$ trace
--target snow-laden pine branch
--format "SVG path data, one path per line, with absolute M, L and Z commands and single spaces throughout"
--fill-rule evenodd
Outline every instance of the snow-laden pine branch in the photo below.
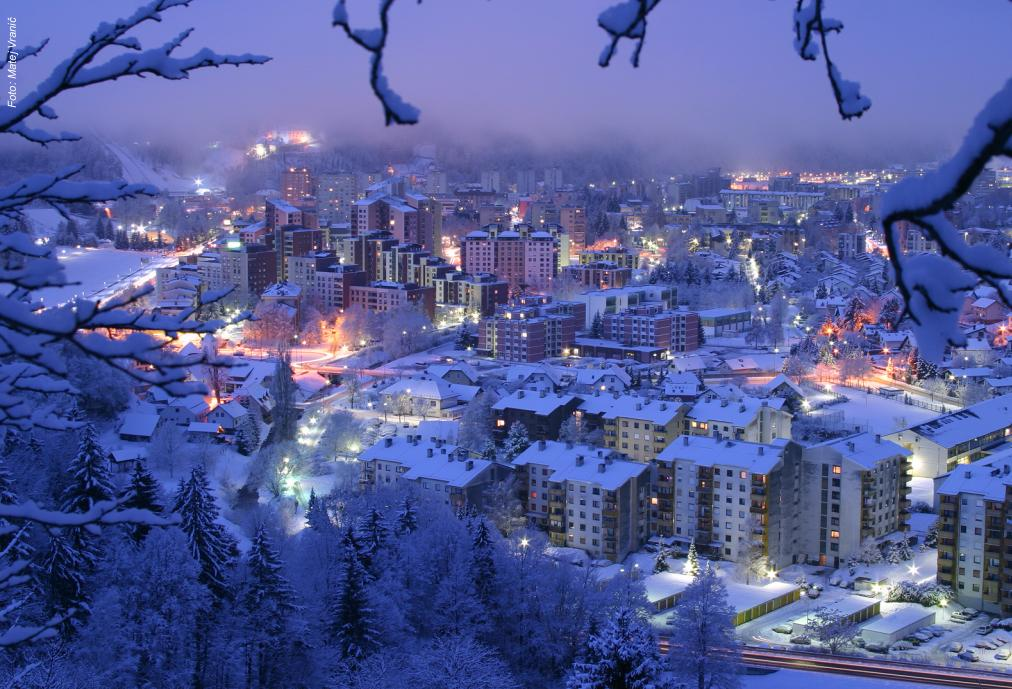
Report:
M 332 26 L 341 28 L 349 39 L 370 53 L 370 86 L 383 107 L 386 124 L 417 124 L 420 112 L 417 108 L 406 101 L 391 87 L 383 70 L 383 59 L 390 26 L 388 16 L 395 0 L 379 0 L 379 27 L 370 29 L 356 29 L 352 28 L 345 0 L 338 0 L 332 15 Z
M 793 18 L 795 35 L 794 48 L 802 59 L 813 61 L 817 60 L 821 50 L 825 62 L 827 74 L 840 115 L 844 119 L 858 118 L 871 107 L 871 100 L 861 94 L 859 83 L 844 79 L 830 56 L 827 37 L 832 33 L 840 33 L 844 27 L 841 21 L 824 16 L 824 0 L 797 0 Z
M 78 140 L 79 136 L 67 132 L 55 133 L 28 125 L 26 120 L 35 115 L 52 121 L 58 117 L 49 103 L 62 93 L 126 77 L 152 76 L 172 80 L 186 79 L 194 70 L 227 65 L 262 64 L 269 61 L 269 57 L 247 53 L 238 55 L 220 54 L 205 47 L 187 57 L 176 57 L 175 52 L 191 34 L 192 29 L 187 29 L 157 48 L 144 49 L 137 38 L 128 34 L 146 23 L 162 21 L 162 12 L 191 4 L 192 0 L 154 0 L 143 5 L 129 17 L 102 23 L 91 33 L 88 42 L 55 67 L 47 77 L 13 109 L 5 108 L 0 117 L 0 133 L 15 134 L 32 142 L 42 144 Z M 36 55 L 44 44 L 28 50 L 17 59 Z
M 914 322 L 919 348 L 928 359 L 941 360 L 946 344 L 963 342 L 957 324 L 965 294 L 982 281 L 995 289 L 998 296 L 1006 305 L 1012 305 L 1012 292 L 1007 281 L 1012 280 L 1012 262 L 1007 255 L 988 245 L 968 245 L 944 215 L 967 192 L 992 158 L 1009 155 L 1012 145 L 1012 78 L 989 101 L 978 115 L 956 154 L 936 170 L 919 177 L 907 178 L 898 183 L 885 195 L 883 203 L 883 229 L 898 288 L 905 300 L 906 312 Z M 919 231 L 938 245 L 938 254 L 905 255 L 900 236 L 905 231 Z

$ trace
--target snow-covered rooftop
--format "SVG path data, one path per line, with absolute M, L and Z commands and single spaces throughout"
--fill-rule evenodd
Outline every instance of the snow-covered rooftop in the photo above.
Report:
M 909 456 L 913 454 L 910 450 L 888 440 L 883 440 L 880 435 L 865 432 L 813 445 L 813 447 L 826 447 L 834 449 L 847 459 L 869 469 L 873 468 L 880 462 L 900 455 Z
M 549 467 L 551 473 L 550 480 L 554 482 L 572 481 L 598 485 L 603 489 L 613 491 L 618 489 L 628 481 L 649 471 L 649 464 L 618 459 L 609 459 L 610 451 L 601 448 L 585 445 L 574 445 L 553 441 L 540 441 L 532 445 L 512 461 L 514 466 L 525 466 L 532 464 Z
M 784 439 L 779 439 L 768 445 L 734 440 L 727 440 L 705 436 L 681 435 L 673 441 L 658 454 L 657 459 L 662 461 L 687 460 L 701 466 L 729 466 L 744 469 L 754 474 L 768 474 L 774 469 L 781 459 L 788 441 Z
M 900 432 L 911 432 L 922 436 L 943 447 L 951 447 L 1006 427 L 1012 426 L 1012 394 L 1008 394 L 972 405 L 963 409 L 939 416 L 933 420 L 918 424 Z

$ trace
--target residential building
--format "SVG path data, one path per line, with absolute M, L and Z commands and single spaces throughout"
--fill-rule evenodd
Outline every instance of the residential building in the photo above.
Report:
M 480 322 L 478 329 L 478 349 L 489 353 L 497 359 L 516 362 L 535 362 L 548 358 L 568 355 L 573 345 L 578 324 L 582 319 L 582 304 L 574 302 L 554 302 L 548 296 L 525 296 L 516 298 L 505 304 L 497 306 L 495 315 Z
M 231 298 L 241 304 L 253 303 L 267 287 L 278 281 L 276 250 L 263 245 L 241 245 L 233 247 L 229 247 L 219 251 L 220 273 L 223 283 L 236 286 Z
M 366 274 L 358 265 L 340 263 L 334 251 L 318 251 L 305 256 L 292 256 L 287 258 L 288 270 L 288 280 L 302 288 L 305 299 L 325 309 L 341 309 L 350 304 L 349 295 L 352 286 L 365 286 L 368 282 Z
M 569 239 L 570 254 L 564 259 L 576 258 L 581 255 L 586 245 L 587 233 L 587 222 L 586 209 L 582 206 L 564 205 L 559 208 L 559 223 L 568 235 Z
M 701 310 L 698 314 L 705 337 L 716 337 L 733 336 L 744 331 L 750 326 L 752 319 L 751 309 L 724 308 Z
M 352 285 L 348 291 L 348 306 L 359 305 L 367 310 L 379 313 L 383 313 L 407 306 L 416 306 L 431 322 L 435 317 L 435 288 L 419 286 L 411 283 L 407 284 L 379 281 L 362 285 Z
M 937 579 L 939 584 L 952 587 L 959 603 L 1005 618 L 1012 617 L 1012 555 L 1008 552 L 1012 536 L 1012 450 L 1005 450 L 978 462 L 958 467 L 941 482 L 937 489 L 939 513 Z
M 606 289 L 614 287 L 624 287 L 632 281 L 632 273 L 631 269 L 619 266 L 614 263 L 603 261 L 593 263 L 583 263 L 565 266 L 562 270 L 563 278 L 574 281 L 585 287 L 600 289 Z
M 483 493 L 492 482 L 504 479 L 509 469 L 487 460 L 471 458 L 466 450 L 439 440 L 423 439 L 419 434 L 383 439 L 360 453 L 360 485 L 370 489 L 375 489 L 414 486 L 417 496 L 458 509 L 472 507 L 481 510 Z
M 467 313 L 482 318 L 494 316 L 497 306 L 508 302 L 509 287 L 507 282 L 489 274 L 468 275 L 460 271 L 453 271 L 434 281 L 436 303 L 446 305 L 463 307 Z
M 650 467 L 646 464 L 615 459 L 605 450 L 595 447 L 540 440 L 513 460 L 522 501 L 527 508 L 528 517 L 547 531 L 551 542 L 554 546 L 578 548 L 594 558 L 620 562 L 643 545 L 649 536 Z
M 793 520 L 784 511 L 795 498 L 791 482 L 784 479 L 785 466 L 797 462 L 801 452 L 800 446 L 785 439 L 769 443 L 752 443 L 713 437 L 681 435 L 656 456 L 657 473 L 651 501 L 651 513 L 655 532 L 684 543 L 695 542 L 697 549 L 723 559 L 738 560 L 758 547 L 777 569 L 791 563 L 785 555 L 784 537 L 789 537 Z
M 654 347 L 680 353 L 695 351 L 700 346 L 699 337 L 700 324 L 698 315 L 694 312 L 666 310 L 661 303 L 653 302 L 630 308 L 619 313 L 605 315 L 602 319 L 604 338 L 616 341 L 626 345 Z
M 913 452 L 912 464 L 914 477 L 938 478 L 956 469 L 958 465 L 970 463 L 983 457 L 988 451 L 1009 440 L 1012 435 L 1012 394 L 980 402 L 960 410 L 941 415 L 929 421 L 886 435 L 886 439 L 893 441 Z
M 633 460 L 647 462 L 652 460 L 677 437 L 682 434 L 684 407 L 680 403 L 661 400 L 654 400 L 632 395 L 616 396 L 608 410 L 602 414 L 605 446 Z
M 311 174 L 308 168 L 302 167 L 289 167 L 282 171 L 281 178 L 282 195 L 285 201 L 295 204 L 300 203 L 307 197 L 312 197 L 315 191 Z
M 596 316 L 600 314 L 602 318 L 610 314 L 617 314 L 637 306 L 651 302 L 659 303 L 663 309 L 673 309 L 675 305 L 676 293 L 675 289 L 669 286 L 653 285 L 645 285 L 589 291 L 576 298 L 586 305 L 584 329 L 590 329 Z
M 493 406 L 495 421 L 494 434 L 501 439 L 506 435 L 515 422 L 524 425 L 530 439 L 535 440 L 558 439 L 561 426 L 581 404 L 580 398 L 570 394 L 552 393 L 546 390 L 535 392 L 524 390 L 519 390 L 497 401 Z
M 324 173 L 317 176 L 316 196 L 320 217 L 326 224 L 339 223 L 347 223 L 351 221 L 353 205 L 359 198 L 358 183 L 357 175 L 348 173 Z
M 610 263 L 633 270 L 638 267 L 639 259 L 637 254 L 621 246 L 599 249 L 586 249 L 581 251 L 579 255 L 579 260 L 580 264 L 593 264 L 601 262 L 606 262 Z
M 777 439 L 790 439 L 792 414 L 785 410 L 784 400 L 779 398 L 758 398 L 746 396 L 736 400 L 714 397 L 697 401 L 686 411 L 684 431 L 689 434 L 769 444 Z
M 876 434 L 861 433 L 804 448 L 799 496 L 802 503 L 801 513 L 809 517 L 799 525 L 801 537 L 795 549 L 797 560 L 838 568 L 860 549 L 862 542 L 867 539 L 880 539 L 891 534 L 907 530 L 910 504 L 910 451 Z
M 538 231 L 530 224 L 521 224 L 505 230 L 502 225 L 489 225 L 466 235 L 461 242 L 461 264 L 463 271 L 470 274 L 491 273 L 509 282 L 512 289 L 538 288 L 547 289 L 560 271 L 560 256 L 568 254 L 568 236 L 557 226 Z

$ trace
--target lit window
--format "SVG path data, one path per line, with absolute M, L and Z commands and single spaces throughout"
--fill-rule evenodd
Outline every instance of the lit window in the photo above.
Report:
M 746 479 L 747 477 L 747 471 L 742 470 L 740 473 L 740 478 L 742 479 Z
M 841 474 L 842 472 L 842 467 L 839 465 L 833 465 L 832 469 L 832 473 L 835 474 Z
M 838 539 L 840 536 L 840 532 L 833 529 L 830 533 L 831 538 Z
M 505 427 L 506 423 L 504 419 L 497 419 L 496 422 L 496 426 L 500 428 Z

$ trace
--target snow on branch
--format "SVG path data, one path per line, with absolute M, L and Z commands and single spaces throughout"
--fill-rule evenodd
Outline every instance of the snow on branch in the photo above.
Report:
M 103 22 L 90 36 L 87 44 L 73 52 L 71 56 L 56 66 L 49 76 L 41 81 L 34 91 L 18 102 L 18 106 L 0 115 L 0 133 L 9 133 L 43 145 L 56 142 L 77 140 L 78 136 L 65 132 L 56 134 L 28 125 L 26 120 L 34 114 L 53 121 L 58 116 L 48 104 L 62 93 L 129 76 L 143 77 L 149 75 L 171 80 L 186 79 L 193 70 L 226 65 L 263 64 L 271 59 L 265 56 L 250 54 L 233 55 L 216 53 L 206 47 L 187 57 L 178 57 L 173 54 L 191 34 L 192 28 L 184 31 L 158 48 L 144 50 L 139 40 L 127 34 L 147 22 L 160 22 L 164 11 L 189 5 L 193 0 L 154 0 L 143 5 L 129 17 L 111 23 Z M 46 43 L 15 56 L 18 60 L 37 54 Z M 109 49 L 125 51 L 107 57 Z M 9 52 L 5 57 L 5 62 L 12 58 Z
M 609 34 L 610 40 L 601 53 L 598 62 L 601 67 L 608 67 L 616 52 L 619 44 L 624 37 L 636 43 L 631 57 L 632 67 L 638 67 L 641 52 L 646 38 L 647 20 L 649 14 L 662 0 L 625 0 L 602 11 L 598 18 L 598 25 Z
M 50 528 L 75 528 L 96 525 L 139 524 L 161 527 L 173 526 L 179 523 L 178 515 L 161 517 L 147 510 L 132 508 L 120 508 L 120 500 L 97 501 L 87 512 L 68 512 L 49 510 L 40 507 L 30 500 L 19 504 L 0 504 L 0 519 L 29 521 Z
M 860 93 L 860 84 L 844 79 L 836 65 L 831 59 L 828 46 L 828 34 L 842 32 L 843 24 L 838 20 L 824 17 L 824 0 L 797 0 L 793 16 L 795 37 L 794 48 L 803 60 L 817 61 L 821 49 L 824 59 L 828 76 L 838 108 L 840 116 L 844 119 L 858 118 L 871 107 L 871 100 Z
M 883 229 L 890 259 L 895 271 L 897 285 L 906 303 L 906 312 L 914 323 L 920 349 L 928 359 L 941 360 L 946 344 L 957 344 L 964 341 L 956 325 L 965 294 L 981 281 L 995 289 L 998 296 L 1006 305 L 1012 305 L 1012 292 L 1007 281 L 1012 280 L 1012 262 L 1007 255 L 987 245 L 969 246 L 944 215 L 968 190 L 989 162 L 1012 151 L 1012 78 L 990 100 L 978 115 L 956 154 L 937 169 L 919 178 L 907 178 L 898 183 L 885 195 L 883 203 Z M 902 235 L 908 231 L 918 231 L 937 244 L 938 254 L 907 255 L 902 250 Z
M 349 39 L 370 53 L 370 87 L 383 106 L 386 125 L 395 124 L 413 125 L 419 121 L 420 110 L 406 101 L 396 92 L 390 86 L 383 69 L 383 58 L 389 31 L 389 12 L 396 0 L 379 0 L 379 27 L 372 29 L 352 29 L 345 0 L 339 0 L 333 9 L 332 26 L 341 28 Z

